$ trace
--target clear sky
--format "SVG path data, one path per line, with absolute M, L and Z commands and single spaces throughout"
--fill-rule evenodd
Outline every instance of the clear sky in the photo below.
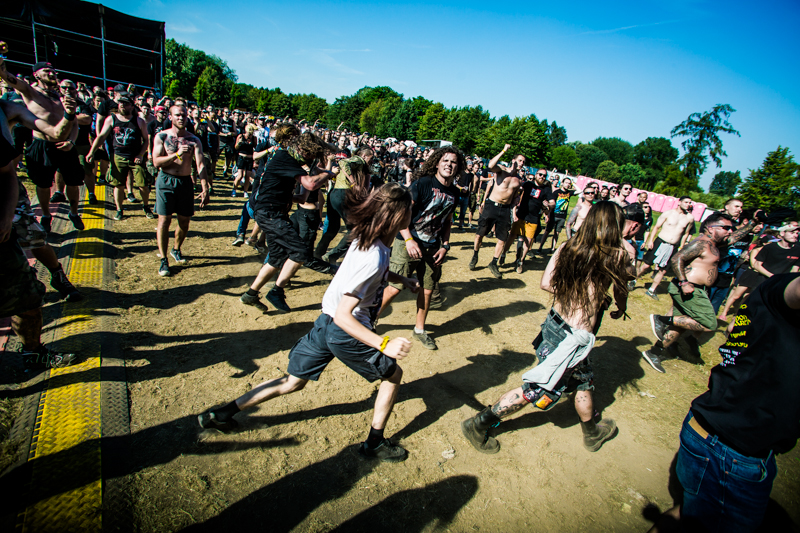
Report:
M 723 142 L 728 155 L 720 170 L 743 171 L 759 167 L 768 152 L 787 145 L 800 160 L 800 75 L 797 68 L 800 55 L 800 2 L 796 0 L 758 2 L 671 0 L 656 2 L 572 2 L 460 1 L 379 3 L 375 2 L 319 2 L 299 0 L 280 2 L 182 0 L 131 2 L 104 0 L 103 5 L 137 16 L 166 21 L 166 36 L 225 59 L 243 82 L 265 87 L 280 87 L 285 93 L 312 92 L 332 102 L 338 96 L 351 94 L 364 86 L 387 85 L 408 97 L 420 95 L 450 106 L 481 105 L 495 117 L 536 115 L 566 127 L 570 141 L 590 142 L 598 136 L 619 137 L 635 144 L 649 136 L 668 136 L 671 129 L 694 112 L 702 112 L 721 102 L 737 109 L 730 120 L 742 137 L 724 135 Z M 712 165 L 700 183 L 705 189 L 718 170 Z

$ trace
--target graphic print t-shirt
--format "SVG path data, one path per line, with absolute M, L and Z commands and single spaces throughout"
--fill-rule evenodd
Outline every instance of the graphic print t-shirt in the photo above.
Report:
M 554 198 L 550 188 L 547 184 L 541 188 L 531 181 L 524 184 L 522 188 L 522 197 L 517 212 L 518 218 L 523 219 L 529 223 L 535 224 L 539 222 L 541 210 L 544 203 Z
M 566 218 L 568 212 L 569 204 L 571 197 L 577 194 L 575 191 L 566 191 L 559 188 L 552 192 L 555 200 L 554 215 L 559 218 Z
M 409 229 L 414 237 L 423 243 L 431 245 L 438 241 L 455 208 L 455 203 L 459 193 L 455 185 L 445 186 L 434 176 L 425 176 L 412 183 L 410 190 L 414 204 L 412 208 L 412 221 Z
M 372 330 L 382 303 L 383 293 L 388 281 L 388 277 L 391 251 L 380 239 L 376 239 L 374 243 L 366 250 L 358 250 L 358 241 L 354 241 L 350 246 L 345 258 L 324 295 L 322 303 L 322 312 L 334 318 L 339 304 L 344 295 L 349 295 L 361 300 L 351 314 L 364 326 Z

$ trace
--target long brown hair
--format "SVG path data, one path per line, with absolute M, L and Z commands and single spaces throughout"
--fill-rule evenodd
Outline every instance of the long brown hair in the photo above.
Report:
M 349 222 L 353 225 L 350 236 L 352 241 L 358 239 L 358 249 L 367 250 L 373 242 L 398 225 L 403 220 L 412 204 L 412 198 L 409 190 L 396 183 L 388 183 L 372 191 L 364 202 L 352 208 L 348 215 Z
M 354 207 L 364 202 L 368 198 L 370 179 L 371 175 L 369 166 L 364 160 L 364 164 L 355 165 L 350 167 L 352 171 L 351 178 L 351 186 L 347 191 L 345 201 L 345 209 L 348 211 Z M 357 150 L 355 155 L 363 160 L 371 154 L 374 155 L 374 151 L 368 147 L 362 147 Z M 343 180 L 348 177 L 342 176 Z
M 616 204 L 609 201 L 602 201 L 593 205 L 576 235 L 569 239 L 561 249 L 552 273 L 551 284 L 554 290 L 555 299 L 566 313 L 581 311 L 588 316 L 594 314 L 605 297 L 605 291 L 613 283 L 618 289 L 627 291 L 625 282 L 629 276 L 624 261 L 626 256 L 622 245 L 624 221 L 623 210 Z

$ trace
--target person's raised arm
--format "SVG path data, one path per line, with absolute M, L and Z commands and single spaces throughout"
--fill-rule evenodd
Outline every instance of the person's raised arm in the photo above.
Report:
M 10 124 L 19 123 L 32 130 L 36 130 L 58 140 L 63 140 L 69 137 L 71 131 L 71 120 L 68 120 L 68 115 L 71 115 L 70 111 L 74 112 L 74 108 L 67 109 L 67 113 L 55 126 L 51 126 L 48 122 L 38 118 L 23 105 L 10 101 L 2 100 L 0 105 Z
M 507 151 L 512 146 L 509 144 L 505 144 L 503 149 L 495 156 L 490 160 L 487 166 L 487 170 L 498 173 L 503 171 L 502 167 L 497 166 L 501 158 Z
M 4 59 L 0 57 L 0 77 L 7 83 L 10 88 L 18 91 L 23 95 L 32 98 L 34 89 L 32 87 L 27 81 L 12 74 L 7 70 L 7 66 Z M 0 56 L 4 56 L 8 53 L 8 45 L 4 42 L 0 40 Z

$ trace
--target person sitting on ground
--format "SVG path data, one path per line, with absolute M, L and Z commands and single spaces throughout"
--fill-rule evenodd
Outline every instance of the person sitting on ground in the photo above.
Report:
M 328 364 L 336 358 L 369 381 L 382 380 L 376 398 L 372 423 L 366 440 L 359 445 L 358 452 L 362 457 L 397 463 L 406 459 L 407 451 L 384 437 L 384 431 L 397 396 L 403 373 L 397 362 L 409 354 L 411 343 L 408 339 L 383 337 L 374 333 L 375 322 L 381 302 L 381 295 L 388 281 L 401 283 L 416 293 L 419 288 L 418 281 L 389 272 L 390 247 L 400 229 L 408 227 L 411 217 L 411 194 L 399 184 L 387 184 L 371 193 L 366 201 L 350 210 L 353 240 L 341 266 L 325 293 L 322 302 L 322 312 L 311 331 L 297 342 L 289 354 L 288 376 L 264 382 L 230 403 L 199 415 L 198 420 L 202 428 L 230 431 L 238 425 L 233 416 L 240 411 L 249 409 L 267 400 L 302 390 L 310 380 L 317 381 Z

